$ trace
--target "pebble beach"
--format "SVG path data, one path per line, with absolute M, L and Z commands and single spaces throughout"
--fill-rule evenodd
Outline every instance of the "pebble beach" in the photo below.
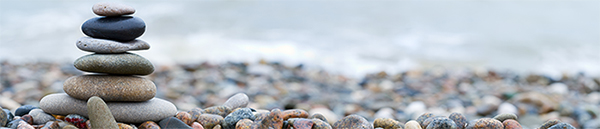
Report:
M 251 62 L 230 62 L 222 63 L 200 62 L 165 64 L 154 63 L 135 52 L 150 50 L 151 43 L 138 39 L 145 31 L 146 26 L 141 17 L 129 16 L 136 12 L 134 8 L 127 5 L 112 3 L 99 3 L 92 6 L 93 13 L 99 15 L 84 22 L 81 28 L 85 36 L 76 41 L 77 48 L 90 53 L 71 62 L 38 61 L 34 62 L 13 62 L 6 60 L 0 62 L 0 123 L 0 128 L 37 129 L 107 128 L 142 129 L 176 128 L 211 129 L 347 129 L 351 128 L 418 129 L 565 129 L 573 128 L 600 129 L 600 77 L 590 76 L 583 72 L 576 74 L 564 74 L 559 78 L 541 74 L 526 74 L 498 70 L 444 68 L 412 69 L 397 73 L 377 72 L 367 74 L 360 78 L 333 73 L 326 70 L 305 68 L 304 64 L 288 65 L 276 61 L 258 60 Z

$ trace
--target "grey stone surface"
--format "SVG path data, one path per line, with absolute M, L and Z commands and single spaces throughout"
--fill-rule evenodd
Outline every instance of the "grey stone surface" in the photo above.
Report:
M 86 100 L 93 96 L 97 96 L 108 102 L 115 101 L 146 101 L 151 99 L 155 96 L 157 91 L 156 86 L 151 80 L 140 77 L 132 76 L 123 76 L 101 75 L 82 75 L 78 76 L 74 76 L 69 78 L 64 82 L 63 87 L 64 91 L 70 96 L 74 98 L 82 100 Z
M 136 54 L 130 53 L 124 53 L 120 54 L 94 54 L 86 55 L 75 60 L 74 65 L 77 69 L 88 72 L 103 73 L 115 74 L 136 75 L 146 75 L 150 74 L 154 71 L 154 67 L 150 61 L 143 57 Z
M 241 108 L 245 108 L 248 104 L 249 103 L 249 99 L 247 95 L 244 93 L 237 93 L 228 99 L 223 105 L 224 106 L 229 107 L 231 109 Z
M 53 116 L 44 112 L 43 110 L 39 109 L 34 109 L 30 111 L 29 114 L 30 115 L 33 117 L 33 124 L 38 125 L 45 124 L 46 122 L 56 120 Z
M 87 101 L 87 105 L 89 118 L 92 128 L 114 128 L 112 129 L 119 128 L 119 127 L 106 103 L 99 97 L 95 96 L 93 96 Z
M 146 26 L 144 21 L 141 18 L 129 16 L 116 16 L 112 17 L 98 17 L 92 18 L 84 22 L 81 28 L 84 34 L 91 37 L 98 38 L 114 40 L 119 41 L 130 41 L 135 39 L 141 36 L 145 31 Z
M 154 98 L 150 100 L 143 102 L 106 102 L 107 105 L 114 117 L 117 122 L 129 123 L 133 123 L 138 124 L 147 121 L 159 121 L 165 118 L 175 116 L 177 110 L 174 104 L 165 100 L 158 98 Z M 80 100 L 70 97 L 66 94 L 62 93 L 58 93 L 56 94 L 51 94 L 44 97 L 40 100 L 40 108 L 46 112 L 51 114 L 62 115 L 75 114 L 79 114 L 85 117 L 89 117 L 87 110 L 87 102 L 84 100 Z
M 81 37 L 81 38 L 77 40 L 76 45 L 80 50 L 91 52 L 100 53 L 123 53 L 128 51 L 137 50 L 148 50 L 151 46 L 146 42 L 138 39 L 130 41 L 125 42 L 121 42 L 112 40 L 102 39 L 87 37 Z
M 105 16 L 112 16 L 129 15 L 135 13 L 135 8 L 132 7 L 124 4 L 108 2 L 99 2 L 101 3 L 94 4 L 92 8 L 92 10 L 96 15 Z

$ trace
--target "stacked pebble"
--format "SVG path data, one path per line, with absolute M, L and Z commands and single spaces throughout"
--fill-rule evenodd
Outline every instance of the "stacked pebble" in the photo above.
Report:
M 142 19 L 128 15 L 133 14 L 136 10 L 130 6 L 113 3 L 98 3 L 93 6 L 93 12 L 98 15 L 103 16 L 90 19 L 83 23 L 81 28 L 85 35 L 91 37 L 82 37 L 76 42 L 76 46 L 81 50 L 95 53 L 81 57 L 74 62 L 74 66 L 81 71 L 92 72 L 93 74 L 75 76 L 65 80 L 63 87 L 64 93 L 51 94 L 44 97 L 40 100 L 40 108 L 47 113 L 58 115 L 65 115 L 76 114 L 93 118 L 92 109 L 98 108 L 102 109 L 104 104 L 111 110 L 104 115 L 108 116 L 112 115 L 116 121 L 127 123 L 142 123 L 148 121 L 159 121 L 170 116 L 174 116 L 177 110 L 175 106 L 170 102 L 159 98 L 154 98 L 157 91 L 155 84 L 150 80 L 137 75 L 149 75 L 154 71 L 154 67 L 150 61 L 141 56 L 127 52 L 133 50 L 146 50 L 150 48 L 149 44 L 141 40 L 136 39 L 144 33 L 146 25 Z M 96 99 L 92 100 L 93 96 L 97 96 L 101 99 Z M 111 117 L 98 117 L 101 118 L 113 118 Z M 96 106 L 90 108 L 90 104 Z M 79 125 L 80 128 L 85 125 Z

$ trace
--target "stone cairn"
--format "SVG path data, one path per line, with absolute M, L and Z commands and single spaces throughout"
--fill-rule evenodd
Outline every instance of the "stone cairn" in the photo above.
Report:
M 148 43 L 138 39 L 145 31 L 146 26 L 144 22 L 140 17 L 129 16 L 135 12 L 134 8 L 126 5 L 111 3 L 97 3 L 92 8 L 93 12 L 100 17 L 90 19 L 83 23 L 81 28 L 84 34 L 90 37 L 82 37 L 76 42 L 76 46 L 81 50 L 94 53 L 79 58 L 74 62 L 74 66 L 81 71 L 91 72 L 93 74 L 88 74 L 71 77 L 64 82 L 63 87 L 64 93 L 51 94 L 42 98 L 40 102 L 40 107 L 44 112 L 57 115 L 67 115 L 78 114 L 82 116 L 93 120 L 96 111 L 91 109 L 101 109 L 104 105 L 110 109 L 104 116 L 98 118 L 111 118 L 106 116 L 112 115 L 117 122 L 138 124 L 148 121 L 158 121 L 175 115 L 177 112 L 175 105 L 165 100 L 158 98 L 154 98 L 157 91 L 155 84 L 150 80 L 139 76 L 148 75 L 154 71 L 154 67 L 149 60 L 141 56 L 128 52 L 134 50 L 147 50 L 151 47 Z M 96 107 L 89 107 L 90 101 L 94 101 L 92 105 L 101 105 Z

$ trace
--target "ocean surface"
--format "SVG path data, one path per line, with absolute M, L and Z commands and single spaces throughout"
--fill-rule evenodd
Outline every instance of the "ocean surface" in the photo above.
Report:
M 142 18 L 147 26 L 145 34 L 139 38 L 150 43 L 152 47 L 147 51 L 134 51 L 156 64 L 192 63 L 206 61 L 214 63 L 220 63 L 228 61 L 241 61 L 255 63 L 261 59 L 280 62 L 291 66 L 302 64 L 310 68 L 324 69 L 337 74 L 342 74 L 352 77 L 360 77 L 368 73 L 383 71 L 390 73 L 397 73 L 412 69 L 442 68 L 455 69 L 491 69 L 499 71 L 512 71 L 525 74 L 529 73 L 544 74 L 558 78 L 562 73 L 573 74 L 584 73 L 588 75 L 600 76 L 600 1 L 569 1 L 565 0 L 551 1 L 528 0 L 522 1 L 498 1 L 494 0 L 392 1 L 386 0 L 364 1 L 349 0 L 322 1 L 252 0 L 248 1 L 218 0 L 198 1 L 178 0 L 160 1 L 162 0 L 138 1 L 117 1 L 132 6 L 137 10 L 134 16 Z M 97 16 L 92 13 L 91 6 L 100 1 L 50 0 L 0 0 L 0 59 L 18 62 L 47 61 L 72 61 L 79 57 L 90 53 L 79 50 L 74 44 L 77 39 L 84 36 L 80 28 L 84 21 Z

